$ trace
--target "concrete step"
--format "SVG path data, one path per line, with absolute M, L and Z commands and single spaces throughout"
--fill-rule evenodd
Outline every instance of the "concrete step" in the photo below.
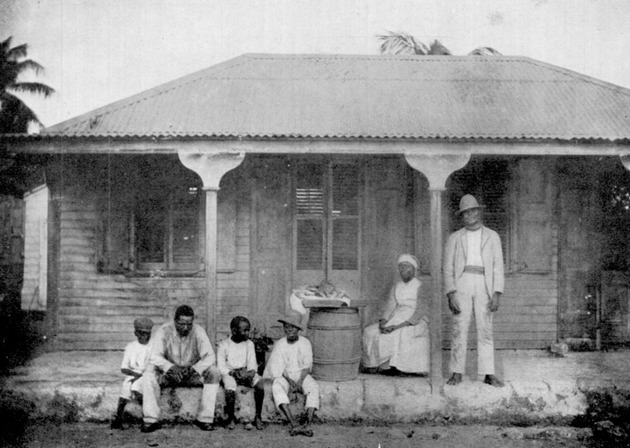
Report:
M 515 351 L 498 353 L 497 372 L 507 385 L 501 389 L 483 384 L 472 372 L 468 372 L 459 386 L 445 386 L 440 390 L 432 391 L 428 379 L 421 377 L 394 377 L 360 374 L 357 379 L 342 382 L 320 381 L 321 407 L 317 414 L 322 420 L 373 420 L 395 422 L 426 420 L 493 422 L 498 417 L 530 422 L 562 421 L 583 413 L 586 408 L 585 393 L 590 390 L 613 386 L 630 389 L 630 350 L 622 350 L 615 352 L 570 353 L 565 357 L 556 357 L 544 351 Z M 12 371 L 10 376 L 2 379 L 5 391 L 22 396 L 34 403 L 33 415 L 71 420 L 108 421 L 115 412 L 123 376 L 119 373 L 122 351 L 49 352 L 36 358 L 26 366 Z M 194 419 L 201 389 L 178 388 L 174 391 L 163 392 L 161 403 L 163 419 Z M 243 418 L 252 419 L 254 414 L 253 392 L 238 393 L 237 411 Z M 266 389 L 263 419 L 273 421 L 284 419 L 273 404 L 270 388 Z M 217 417 L 223 416 L 224 396 L 221 389 L 217 401 Z M 474 359 L 475 352 L 471 352 L 468 359 Z M 130 405 L 130 414 L 135 412 Z

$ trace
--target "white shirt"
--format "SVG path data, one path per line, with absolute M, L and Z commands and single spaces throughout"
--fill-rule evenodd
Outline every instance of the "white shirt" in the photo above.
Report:
M 481 237 L 482 235 L 481 228 L 474 231 L 467 230 L 467 254 L 466 265 L 483 267 L 483 261 L 481 255 Z
M 304 369 L 311 369 L 313 361 L 312 348 L 310 341 L 305 338 L 300 336 L 297 342 L 289 344 L 286 337 L 282 338 L 274 343 L 274 347 L 267 364 L 263 377 L 275 379 L 281 377 L 285 371 L 292 377 L 300 372 Z
M 219 342 L 217 352 L 217 362 L 219 370 L 222 375 L 227 375 L 232 370 L 245 367 L 249 370 L 257 370 L 257 364 L 255 354 L 255 348 L 253 342 L 250 340 L 238 343 L 235 342 L 229 337 Z
M 151 351 L 151 342 L 145 345 L 141 344 L 137 341 L 130 342 L 125 348 L 121 369 L 127 369 L 139 374 L 143 373 L 148 363 Z

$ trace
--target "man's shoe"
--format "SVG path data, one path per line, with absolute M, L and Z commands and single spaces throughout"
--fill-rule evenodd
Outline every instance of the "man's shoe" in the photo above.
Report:
M 113 429 L 123 429 L 123 423 L 122 419 L 115 418 L 111 423 L 110 428 Z
M 153 422 L 155 423 L 145 424 L 143 423 L 141 430 L 142 433 L 151 433 L 156 431 L 157 430 L 161 429 L 162 426 L 160 422 Z
M 455 386 L 461 383 L 462 381 L 462 374 L 460 373 L 453 373 L 451 377 L 447 382 L 446 384 Z
M 291 428 L 289 433 L 292 436 L 302 435 L 308 437 L 313 437 L 313 431 L 310 429 L 304 426 L 300 426 L 292 428 Z
M 202 422 L 198 420 L 195 420 L 193 423 L 199 428 L 204 431 L 211 431 L 215 430 L 215 428 L 214 423 L 210 423 Z

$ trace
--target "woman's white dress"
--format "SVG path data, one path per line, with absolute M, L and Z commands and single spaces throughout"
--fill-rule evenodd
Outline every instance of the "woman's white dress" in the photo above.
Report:
M 395 367 L 402 372 L 413 373 L 425 373 L 429 371 L 430 350 L 428 324 L 426 315 L 422 314 L 418 308 L 418 293 L 421 283 L 416 277 L 407 282 L 400 281 L 392 288 L 383 313 L 380 317 L 387 320 L 386 326 L 396 325 L 406 321 L 412 324 L 387 334 L 381 334 L 378 323 L 365 327 L 363 335 L 363 356 L 362 363 L 364 367 L 372 368 L 381 366 L 386 363 L 391 367 Z

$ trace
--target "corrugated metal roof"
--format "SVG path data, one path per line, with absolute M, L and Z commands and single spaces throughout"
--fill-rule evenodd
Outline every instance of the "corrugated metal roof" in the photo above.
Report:
M 295 55 L 246 54 L 45 129 L 42 134 L 49 136 L 76 137 L 194 137 L 227 138 L 361 138 L 544 139 L 598 139 L 617 140 L 630 138 L 630 90 L 526 57 Z

